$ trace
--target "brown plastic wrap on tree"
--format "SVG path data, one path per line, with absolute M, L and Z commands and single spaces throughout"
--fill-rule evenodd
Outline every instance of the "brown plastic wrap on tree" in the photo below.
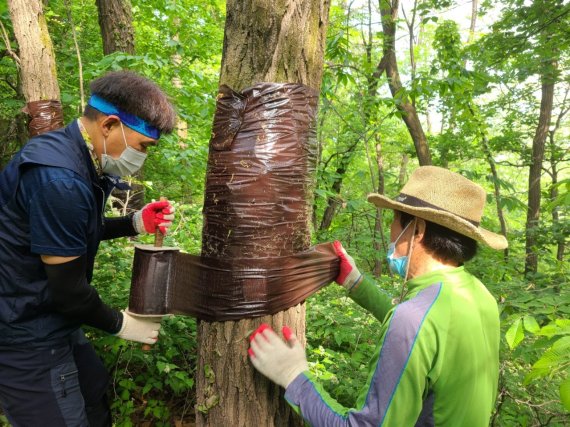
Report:
M 30 116 L 30 121 L 28 126 L 30 137 L 36 136 L 46 132 L 47 132 L 64 127 L 62 107 L 60 101 L 54 100 L 43 100 L 39 101 L 28 102 L 22 111 Z
M 310 245 L 310 218 L 313 196 L 317 150 L 315 122 L 318 97 L 318 93 L 309 87 L 299 84 L 261 83 L 238 94 L 226 86 L 220 87 L 210 148 L 205 192 L 202 254 L 222 258 L 250 258 L 287 256 L 307 249 Z
M 220 259 L 196 256 L 167 249 L 162 250 L 146 246 L 135 246 L 135 252 L 129 308 L 131 312 L 144 315 L 169 314 L 183 314 L 209 321 L 225 321 L 273 314 L 302 302 L 316 291 L 332 282 L 338 276 L 339 262 L 331 243 L 318 245 L 298 254 L 284 257 L 249 259 Z
M 261 83 L 238 93 L 226 86 L 221 86 L 218 95 L 209 155 L 203 214 L 204 220 L 201 258 L 179 253 L 171 261 L 165 298 L 171 303 L 166 310 L 173 313 L 190 314 L 205 320 L 229 320 L 273 314 L 300 303 L 318 289 L 334 280 L 338 271 L 338 260 L 331 245 L 320 245 L 310 250 L 310 221 L 314 186 L 317 151 L 315 123 L 318 97 L 318 92 L 302 84 Z M 156 265 L 158 269 L 160 255 L 138 251 L 134 257 L 146 258 L 141 264 Z M 130 308 L 145 315 L 160 309 L 162 302 L 157 300 L 155 308 L 145 305 Z M 141 281 L 140 271 L 134 270 L 133 286 Z M 135 292 L 136 295 L 153 295 L 153 291 Z M 145 287 L 149 289 L 159 283 L 154 276 L 155 284 L 148 282 Z M 148 270 L 144 278 L 149 280 L 154 275 Z

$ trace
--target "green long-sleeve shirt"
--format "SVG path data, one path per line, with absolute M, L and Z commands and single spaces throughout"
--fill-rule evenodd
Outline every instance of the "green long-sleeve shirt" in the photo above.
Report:
M 401 304 L 392 307 L 390 298 L 367 278 L 350 295 L 353 300 L 368 310 L 382 323 L 379 332 L 379 344 L 369 365 L 368 379 L 353 409 L 344 408 L 329 396 L 308 371 L 300 375 L 287 387 L 285 398 L 310 426 L 390 426 L 400 427 L 413 426 L 461 426 L 472 427 L 487 426 L 496 396 L 499 362 L 499 316 L 496 301 L 480 281 L 460 267 L 430 272 L 407 282 L 408 293 Z

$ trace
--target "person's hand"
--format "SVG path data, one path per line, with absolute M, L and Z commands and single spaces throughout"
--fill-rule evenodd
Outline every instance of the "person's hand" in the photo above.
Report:
M 304 349 L 289 327 L 285 326 L 282 328 L 282 332 L 287 342 L 285 342 L 266 324 L 262 324 L 250 337 L 250 346 L 248 353 L 253 366 L 260 372 L 274 382 L 285 388 L 300 374 L 308 369 L 308 365 Z
M 123 321 L 121 329 L 115 335 L 126 340 L 139 342 L 147 344 L 155 344 L 158 338 L 158 335 L 161 325 L 162 316 L 140 316 L 130 312 L 129 312 L 128 308 L 121 311 L 123 315 Z
M 340 260 L 340 271 L 335 281 L 337 283 L 350 291 L 358 285 L 361 280 L 362 276 L 353 259 L 345 250 L 339 241 L 335 241 L 333 244 L 335 251 Z
M 172 225 L 172 221 L 174 218 L 174 208 L 168 200 L 164 200 L 150 203 L 146 205 L 139 211 L 134 214 L 133 223 L 136 230 L 139 234 L 145 232 L 153 235 L 158 227 L 162 234 L 166 234 L 168 229 Z

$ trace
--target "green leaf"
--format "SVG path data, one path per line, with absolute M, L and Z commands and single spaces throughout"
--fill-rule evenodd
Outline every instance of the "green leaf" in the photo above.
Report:
M 570 412 L 570 378 L 562 382 L 559 389 L 561 402 L 565 409 Z
M 566 362 L 570 359 L 570 337 L 564 337 L 559 339 L 553 344 L 551 348 L 546 351 L 537 362 L 533 365 L 533 369 L 547 369 L 551 370 L 556 369 L 561 365 Z
M 525 329 L 529 332 L 533 334 L 537 334 L 540 330 L 540 326 L 538 324 L 536 320 L 533 316 L 524 316 L 523 320 Z
M 518 318 L 511 326 L 507 331 L 505 335 L 508 344 L 511 349 L 515 348 L 521 343 L 524 338 L 524 332 L 523 327 L 522 318 Z

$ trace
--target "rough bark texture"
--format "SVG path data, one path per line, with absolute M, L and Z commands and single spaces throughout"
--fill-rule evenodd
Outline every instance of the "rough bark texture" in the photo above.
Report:
M 98 10 L 99 22 L 103 43 L 103 49 L 105 56 L 114 52 L 123 52 L 131 54 L 135 54 L 134 33 L 132 23 L 132 16 L 130 0 L 96 0 Z
M 48 30 L 43 10 L 42 0 L 9 0 L 8 2 L 15 35 L 18 43 L 20 60 L 23 92 L 27 102 L 46 100 L 60 100 L 60 92 L 57 80 L 57 75 L 55 59 L 52 42 Z
M 432 164 L 430 152 L 428 146 L 426 137 L 422 127 L 416 110 L 407 97 L 402 97 L 402 86 L 397 63 L 395 47 L 396 21 L 398 17 L 399 0 L 380 0 L 380 7 L 382 19 L 382 24 L 384 36 L 383 53 L 383 60 L 390 90 L 394 98 L 398 100 L 397 108 L 402 114 L 402 118 L 414 143 L 420 166 Z
M 553 105 L 554 91 L 554 81 L 550 78 L 542 77 L 542 93 L 539 120 L 533 140 L 532 157 L 529 173 L 528 200 L 528 207 L 526 225 L 526 242 L 525 249 L 526 253 L 525 270 L 525 275 L 531 273 L 536 273 L 538 265 L 538 255 L 534 249 L 536 244 L 536 229 L 538 225 L 539 219 L 541 195 L 541 177 L 545 146 L 551 119 Z
M 328 0 L 228 0 L 220 83 L 239 91 L 258 82 L 280 82 L 301 83 L 318 90 L 321 82 L 325 39 L 330 4 Z M 200 322 L 198 331 L 199 355 L 197 378 L 197 425 L 214 427 L 229 426 L 302 426 L 302 420 L 294 414 L 282 397 L 283 391 L 256 372 L 247 359 L 248 337 L 262 322 L 268 323 L 276 330 L 280 330 L 282 325 L 288 324 L 304 343 L 305 315 L 305 305 L 299 305 L 272 316 L 254 319 L 245 319 L 238 322 Z M 291 247 L 284 242 L 282 247 Z M 304 248 L 293 248 L 298 251 Z
M 60 101 L 60 92 L 58 84 L 55 57 L 43 10 L 43 4 L 41 0 L 9 0 L 8 4 L 15 35 L 19 48 L 19 61 L 22 90 L 26 103 L 44 101 L 52 101 L 52 105 L 60 105 L 51 113 L 52 123 L 47 123 L 45 112 L 43 115 L 44 129 L 49 130 L 63 126 Z M 42 132 L 33 132 L 37 134 Z
M 327 0 L 228 0 L 220 84 L 225 84 L 237 91 L 260 81 L 301 83 L 313 88 L 320 88 L 324 55 L 324 42 L 328 18 L 328 10 L 331 3 Z
M 106 56 L 115 52 L 123 52 L 131 55 L 135 53 L 135 49 L 134 32 L 132 23 L 131 0 L 97 0 L 98 18 L 103 44 L 103 51 Z M 134 180 L 129 181 L 132 190 L 121 190 L 115 189 L 112 196 L 116 198 L 113 204 L 125 214 L 141 209 L 144 205 L 145 199 L 145 189 L 143 185 L 138 183 L 144 180 L 144 167 L 133 175 Z

